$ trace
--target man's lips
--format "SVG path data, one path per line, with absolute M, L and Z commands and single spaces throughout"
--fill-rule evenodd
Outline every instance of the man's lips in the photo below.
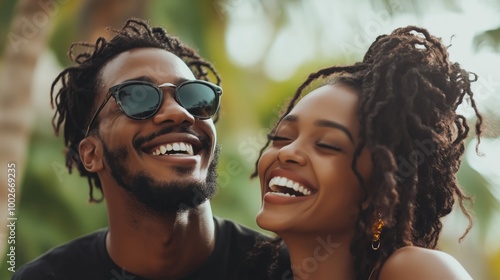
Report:
M 142 147 L 140 148 L 143 152 L 147 154 L 156 156 L 167 155 L 185 155 L 192 156 L 197 154 L 203 149 L 202 141 L 195 136 L 191 134 L 187 133 L 168 133 L 155 138 Z
M 186 142 L 173 142 L 175 143 L 170 143 L 158 146 L 157 148 L 152 149 L 152 154 L 156 156 L 163 155 L 172 155 L 176 154 L 177 155 L 181 154 L 179 155 L 185 154 L 183 155 L 193 156 L 194 154 L 193 148 L 191 144 Z
M 175 142 L 180 142 L 191 143 L 193 147 L 200 146 L 204 146 L 201 148 L 210 148 L 210 140 L 197 132 L 188 124 L 182 124 L 178 126 L 169 125 L 171 126 L 166 126 L 157 131 L 156 131 L 145 136 L 137 136 L 133 141 L 133 146 L 137 151 L 151 149 L 155 146 L 168 143 L 172 144 Z

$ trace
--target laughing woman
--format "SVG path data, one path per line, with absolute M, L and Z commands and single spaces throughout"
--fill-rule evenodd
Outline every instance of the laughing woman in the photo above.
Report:
M 370 47 L 362 61 L 351 66 L 326 68 L 314 73 L 301 85 L 271 134 L 258 162 L 258 173 L 262 188 L 262 207 L 257 217 L 258 225 L 279 235 L 289 248 L 294 279 L 417 280 L 472 279 L 463 267 L 451 256 L 436 249 L 443 224 L 440 219 L 450 213 L 456 200 L 470 222 L 472 218 L 463 205 L 469 199 L 458 184 L 456 178 L 469 129 L 466 119 L 455 111 L 464 98 L 468 99 L 477 117 L 475 129 L 478 140 L 481 134 L 482 118 L 477 109 L 470 86 L 477 76 L 462 69 L 460 65 L 449 61 L 446 47 L 425 29 L 410 26 L 397 29 L 389 35 L 379 36 Z M 322 85 L 305 95 L 304 90 L 314 82 Z M 471 221 L 464 236 L 472 225 Z

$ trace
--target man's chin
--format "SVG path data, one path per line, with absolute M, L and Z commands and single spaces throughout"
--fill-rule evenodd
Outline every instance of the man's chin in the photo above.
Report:
M 167 182 L 158 181 L 151 175 L 145 169 L 135 174 L 129 170 L 126 164 L 128 157 L 129 159 L 127 148 L 118 148 L 115 150 L 109 150 L 107 146 L 103 144 L 105 157 L 110 167 L 111 173 L 116 182 L 125 190 L 130 194 L 134 205 L 144 210 L 165 213 L 170 213 L 184 211 L 198 206 L 213 197 L 216 191 L 217 167 L 220 148 L 216 146 L 213 158 L 208 168 L 205 180 L 199 181 L 193 179 L 189 179 L 189 175 L 193 173 L 193 170 L 187 170 L 184 168 L 177 170 L 178 178 L 179 179 Z
M 137 201 L 139 207 L 156 212 L 167 213 L 180 212 L 197 207 L 214 196 L 216 191 L 216 187 L 215 183 L 196 182 L 181 182 L 179 181 L 160 184 L 156 184 L 146 177 L 136 176 L 136 177 L 132 185 L 125 188 L 133 199 Z

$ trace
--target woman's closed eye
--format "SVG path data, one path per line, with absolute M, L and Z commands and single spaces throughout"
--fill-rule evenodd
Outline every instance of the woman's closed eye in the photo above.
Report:
M 270 134 L 268 135 L 268 139 L 270 142 L 283 141 L 288 141 L 292 139 L 286 137 L 275 135 Z
M 322 143 L 317 143 L 316 145 L 321 148 L 324 149 L 332 150 L 333 151 L 341 152 L 344 151 L 340 148 L 336 146 L 330 144 Z

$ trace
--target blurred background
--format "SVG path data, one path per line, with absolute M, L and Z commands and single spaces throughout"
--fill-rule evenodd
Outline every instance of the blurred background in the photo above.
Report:
M 462 243 L 457 242 L 468 224 L 459 210 L 446 217 L 440 247 L 457 258 L 475 279 L 500 280 L 500 169 L 497 162 L 500 157 L 500 89 L 500 72 L 496 68 L 500 63 L 500 1 L 448 0 L 409 1 L 397 0 L 348 1 L 322 0 L 166 0 L 3 0 L 0 4 L 0 158 L 2 177 L 0 184 L 0 217 L 3 224 L 0 230 L 0 279 L 10 279 L 8 239 L 12 234 L 5 225 L 10 217 L 16 217 L 15 244 L 15 268 L 19 267 L 52 247 L 107 225 L 105 204 L 89 204 L 87 181 L 75 173 L 69 174 L 64 165 L 62 140 L 54 135 L 51 125 L 52 111 L 49 95 L 51 83 L 62 69 L 71 64 L 66 55 L 69 45 L 75 41 L 94 41 L 99 36 L 110 36 L 105 27 L 121 27 L 127 18 L 134 16 L 149 20 L 152 25 L 165 27 L 169 32 L 198 49 L 202 56 L 214 63 L 223 80 L 224 93 L 220 120 L 217 125 L 222 152 L 219 167 L 219 191 L 212 204 L 216 215 L 229 218 L 258 230 L 254 217 L 260 207 L 259 181 L 249 180 L 259 150 L 265 142 L 268 129 L 277 119 L 280 107 L 312 71 L 334 64 L 349 64 L 361 59 L 368 46 L 378 35 L 388 33 L 399 26 L 416 25 L 424 27 L 448 44 L 451 58 L 479 76 L 474 89 L 479 108 L 486 115 L 488 130 L 479 147 L 479 157 L 474 148 L 476 143 L 472 134 L 458 179 L 468 193 L 475 196 L 475 226 Z M 15 209 L 9 217 L 7 192 L 7 163 L 16 163 Z M 458 109 L 473 122 L 470 105 Z

